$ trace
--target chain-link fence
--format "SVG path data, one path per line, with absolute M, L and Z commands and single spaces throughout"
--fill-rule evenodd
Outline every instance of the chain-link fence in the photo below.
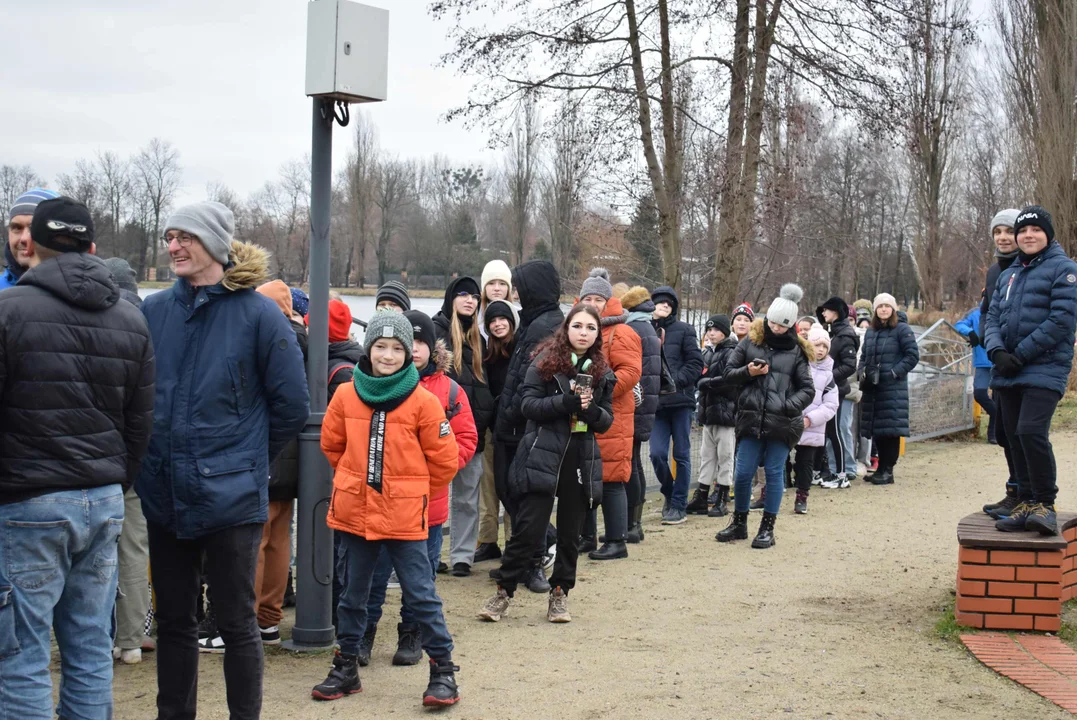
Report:
M 973 387 L 974 369 L 971 352 L 965 338 L 947 320 L 941 319 L 926 329 L 914 326 L 920 353 L 920 362 L 908 377 L 909 382 L 911 442 L 922 440 L 967 430 L 974 428 L 973 407 Z

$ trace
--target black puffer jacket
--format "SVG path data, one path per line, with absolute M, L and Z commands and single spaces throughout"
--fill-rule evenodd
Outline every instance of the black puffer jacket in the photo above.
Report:
M 579 401 L 570 388 L 570 381 L 576 376 L 558 375 L 548 382 L 540 376 L 535 362 L 529 366 L 521 392 L 521 412 L 527 420 L 527 430 L 520 444 L 509 473 L 509 488 L 515 497 L 529 493 L 556 494 L 560 466 L 571 437 L 571 417 Z M 602 461 L 595 435 L 606 432 L 612 426 L 612 392 L 617 377 L 610 371 L 594 384 L 593 401 L 587 410 L 580 413 L 589 428 L 580 447 L 578 471 L 588 481 L 586 491 L 593 507 L 602 498 Z
M 980 322 L 977 331 L 982 345 L 985 341 L 986 335 L 986 322 L 989 312 L 990 303 L 1001 273 L 1010 267 L 1017 258 L 1017 252 L 1011 257 L 999 257 L 996 262 L 987 271 L 981 306 Z
M 823 323 L 823 327 L 829 330 L 831 337 L 831 343 L 830 356 L 834 362 L 833 376 L 839 392 L 839 398 L 843 400 L 850 390 L 849 378 L 855 375 L 857 366 L 857 358 L 860 345 L 859 338 L 854 329 L 843 317 L 831 324 Z
M 731 383 L 742 386 L 738 401 L 736 424 L 736 436 L 778 441 L 791 447 L 797 444 L 804 429 L 802 413 L 814 400 L 815 390 L 809 362 L 811 346 L 793 330 L 783 336 L 772 336 L 766 328 L 764 318 L 754 320 L 747 339 L 740 342 L 730 358 L 725 380 Z M 769 365 L 769 373 L 752 377 L 746 367 L 754 359 L 765 359 Z M 778 349 L 771 344 L 784 342 L 790 345 L 785 349 Z
M 628 326 L 639 335 L 642 347 L 642 373 L 640 384 L 643 394 L 643 402 L 636 408 L 634 438 L 635 442 L 646 442 L 650 438 L 659 404 L 661 381 L 661 342 L 652 323 L 651 314 L 655 308 L 653 302 L 649 299 L 632 308 L 626 308 L 629 312 Z
M 337 388 L 341 385 L 352 381 L 355 366 L 365 354 L 362 346 L 351 340 L 330 343 L 328 350 L 328 372 L 333 375 L 328 380 L 328 400 L 332 399 Z M 352 365 L 352 369 L 341 367 L 333 374 L 333 367 L 341 366 L 346 363 Z
M 919 351 L 913 331 L 905 322 L 898 322 L 896 327 L 868 328 L 858 369 L 862 371 L 861 384 L 863 395 L 861 402 L 861 435 L 865 437 L 893 437 L 910 435 L 908 381 L 907 376 L 919 363 Z M 878 368 L 879 384 L 869 383 L 873 368 Z
M 26 272 L 17 286 L 0 295 L 0 503 L 18 502 L 44 493 L 121 484 L 125 492 L 135 480 L 152 431 L 155 372 L 153 343 L 144 317 L 132 303 L 123 301 L 104 263 L 92 255 L 67 252 Z
M 272 502 L 284 502 L 296 499 L 298 495 L 299 461 L 298 446 L 298 440 L 293 440 L 284 446 L 280 454 L 271 462 L 268 490 L 268 500 Z M 290 324 L 294 332 L 302 354 L 305 366 L 308 352 L 308 342 L 307 329 L 305 325 L 290 319 Z
M 474 354 L 470 345 L 465 342 L 461 349 L 461 370 L 458 374 L 453 368 L 446 374 L 452 379 L 457 382 L 467 395 L 472 410 L 479 439 L 476 453 L 480 455 L 484 451 L 486 431 L 493 421 L 495 412 L 494 398 L 486 382 L 476 377 L 473 368 Z M 460 278 L 449 285 L 446 291 L 444 308 L 432 318 L 437 337 L 444 342 L 446 347 L 454 352 L 451 333 L 451 309 L 457 286 L 464 278 Z M 481 354 L 478 359 L 481 367 L 482 356 L 485 352 L 485 341 L 480 334 Z M 468 326 L 463 328 L 467 332 Z
M 651 298 L 663 295 L 672 298 L 673 311 L 669 317 L 654 320 L 655 328 L 661 341 L 666 361 L 677 385 L 677 393 L 659 396 L 659 410 L 668 410 L 684 408 L 695 408 L 696 385 L 701 376 L 703 368 L 703 360 L 695 328 L 687 323 L 679 320 L 679 297 L 671 287 L 665 286 L 654 289 Z
M 703 352 L 705 366 L 704 377 L 698 381 L 699 399 L 698 421 L 701 425 L 733 427 L 736 423 L 736 406 L 740 388 L 726 381 L 725 374 L 732 356 L 738 344 L 735 338 L 727 338 L 714 348 L 706 348 Z
M 553 334 L 564 321 L 564 315 L 560 308 L 561 285 L 559 276 L 552 263 L 542 260 L 533 260 L 516 267 L 513 272 L 513 285 L 518 292 L 522 307 L 520 314 L 520 325 L 516 334 L 516 345 L 507 370 L 503 388 L 498 404 L 495 435 L 497 442 L 513 445 L 519 443 L 526 430 L 526 420 L 520 412 L 521 389 L 534 352 L 538 345 Z

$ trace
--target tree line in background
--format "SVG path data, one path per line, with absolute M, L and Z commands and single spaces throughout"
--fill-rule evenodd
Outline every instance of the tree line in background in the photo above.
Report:
M 491 166 L 461 165 L 441 156 L 401 158 L 382 149 L 370 114 L 353 113 L 348 160 L 335 177 L 332 200 L 332 284 L 362 287 L 405 275 L 412 286 L 442 287 L 451 274 L 478 274 L 487 260 L 551 259 L 573 292 L 590 265 L 606 265 L 617 280 L 679 288 L 687 306 L 725 312 L 744 299 L 759 307 L 786 281 L 800 282 L 810 299 L 867 297 L 892 291 L 902 303 L 935 310 L 969 307 L 979 295 L 992 250 L 987 223 L 998 209 L 1037 201 L 1054 212 L 1057 237 L 1071 255 L 1077 254 L 1077 42 L 1077 3 L 1060 0 L 995 0 L 990 18 L 974 26 L 967 0 L 685 0 L 613 0 L 606 2 L 439 0 L 430 10 L 448 28 L 453 46 L 442 62 L 476 79 L 468 99 L 446 116 L 488 133 L 503 158 Z M 103 252 L 127 257 L 144 278 L 168 262 L 157 239 L 181 181 L 179 154 L 166 140 L 155 139 L 130 159 L 106 152 L 79 162 L 52 185 L 92 207 Z M 238 236 L 272 250 L 278 276 L 293 284 L 306 281 L 309 244 L 309 162 L 293 159 L 259 190 L 244 199 L 222 184 L 205 191 L 235 211 Z M 41 182 L 31 168 L 0 166 L 0 203 Z

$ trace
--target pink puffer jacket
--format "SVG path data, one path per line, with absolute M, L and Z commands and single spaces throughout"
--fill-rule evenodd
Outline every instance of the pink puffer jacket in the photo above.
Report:
M 810 426 L 805 428 L 799 442 L 800 445 L 819 447 L 825 446 L 825 425 L 837 412 L 839 400 L 838 389 L 833 379 L 833 359 L 828 356 L 821 361 L 810 363 L 810 368 L 815 388 L 815 395 L 812 402 L 806 409 L 802 415 L 810 421 Z

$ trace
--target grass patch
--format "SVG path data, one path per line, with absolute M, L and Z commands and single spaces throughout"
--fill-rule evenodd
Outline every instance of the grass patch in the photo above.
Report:
M 1057 407 L 1052 423 L 1052 429 L 1073 429 L 1077 428 L 1077 393 L 1072 392 L 1065 395 Z
M 944 642 L 958 643 L 960 634 L 968 630 L 962 627 L 957 624 L 955 616 L 955 598 L 950 597 L 947 601 L 942 611 L 942 615 L 935 623 L 934 630 L 937 637 Z

